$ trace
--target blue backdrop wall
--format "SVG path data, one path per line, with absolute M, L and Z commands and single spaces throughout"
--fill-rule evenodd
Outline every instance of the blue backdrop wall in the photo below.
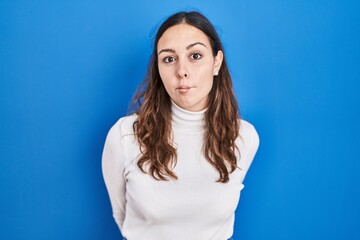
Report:
M 8 240 L 32 239 L 36 240 L 85 239 L 120 239 L 120 234 L 112 218 L 110 205 L 101 172 L 101 155 L 106 133 L 119 117 L 126 113 L 129 101 L 145 73 L 154 32 L 164 18 L 178 10 L 200 10 L 215 24 L 224 43 L 243 117 L 251 122 L 257 127 L 261 140 L 261 146 L 245 181 L 246 186 L 236 214 L 235 239 L 249 240 L 274 239 L 360 239 L 360 128 L 359 93 L 360 67 L 360 2 L 347 0 L 308 0 L 178 1 L 162 0 L 142 1 L 96 0 L 48 1 L 2 0 L 0 4 L 0 179 L 0 239 Z

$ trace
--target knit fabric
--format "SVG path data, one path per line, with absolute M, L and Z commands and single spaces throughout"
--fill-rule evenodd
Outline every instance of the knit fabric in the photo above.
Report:
M 177 151 L 177 163 L 173 170 L 178 175 L 178 180 L 161 181 L 155 180 L 151 175 L 143 173 L 136 164 L 141 153 L 138 142 L 133 132 L 133 123 L 138 118 L 135 114 L 122 118 L 112 127 L 107 136 L 104 148 L 102 162 L 103 174 L 113 210 L 113 216 L 123 236 L 128 240 L 170 240 L 222 240 L 229 239 L 233 233 L 235 211 L 240 198 L 240 193 L 244 186 L 243 181 L 259 146 L 259 138 L 254 126 L 242 119 L 240 126 L 240 135 L 236 141 L 240 154 L 238 158 L 238 169 L 231 173 L 229 182 L 225 183 L 216 182 L 219 178 L 218 172 L 206 159 L 204 155 L 204 115 L 206 110 L 198 112 L 189 112 L 172 103 L 172 118 L 173 144 Z

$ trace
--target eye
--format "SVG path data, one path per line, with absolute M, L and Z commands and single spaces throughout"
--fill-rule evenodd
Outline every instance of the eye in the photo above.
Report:
M 190 58 L 194 60 L 198 60 L 202 58 L 202 55 L 199 53 L 194 53 L 190 55 Z
M 165 63 L 171 63 L 175 61 L 176 59 L 173 57 L 165 57 L 165 59 L 164 57 L 162 61 Z

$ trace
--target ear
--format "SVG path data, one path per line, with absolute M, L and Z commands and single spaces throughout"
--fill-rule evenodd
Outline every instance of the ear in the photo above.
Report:
M 217 54 L 214 59 L 215 59 L 213 73 L 214 76 L 217 76 L 219 71 L 222 64 L 223 58 L 223 53 L 220 49 L 217 53 Z

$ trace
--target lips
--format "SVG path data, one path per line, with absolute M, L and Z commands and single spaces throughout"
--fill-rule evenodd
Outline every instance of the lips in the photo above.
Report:
M 181 93 L 186 93 L 192 88 L 190 86 L 186 85 L 182 85 L 177 88 L 176 89 Z

